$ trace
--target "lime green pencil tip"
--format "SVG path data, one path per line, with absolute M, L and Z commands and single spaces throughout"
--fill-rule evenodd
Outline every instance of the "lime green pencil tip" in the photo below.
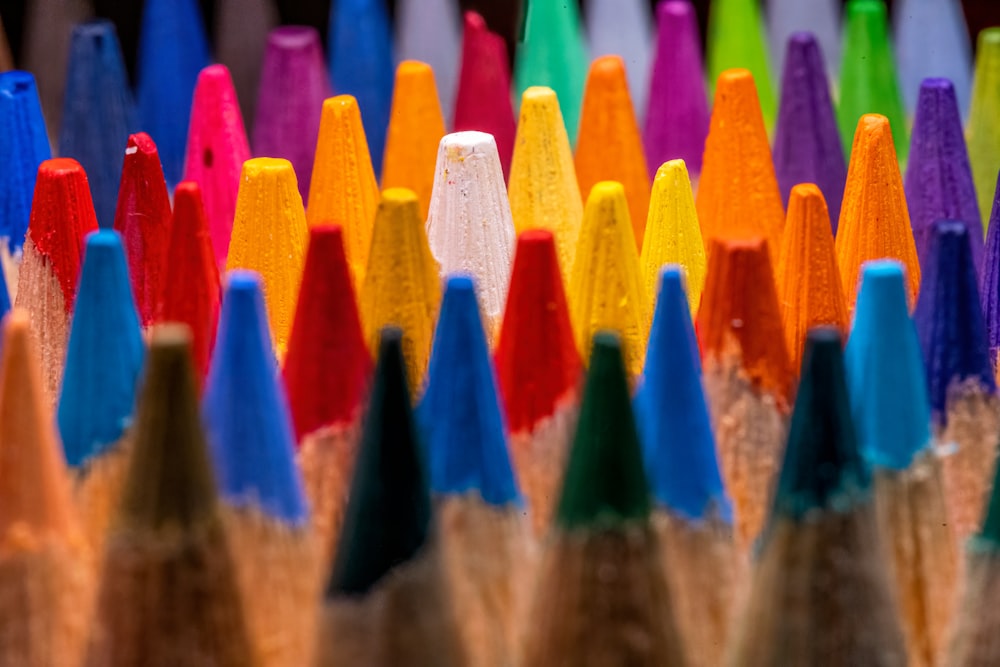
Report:
M 713 88 L 720 74 L 724 71 L 735 68 L 750 70 L 757 85 L 761 110 L 767 127 L 772 129 L 776 116 L 777 105 L 767 47 L 764 36 L 759 0 L 715 0 L 711 5 L 709 17 L 707 48 L 707 62 L 709 83 Z

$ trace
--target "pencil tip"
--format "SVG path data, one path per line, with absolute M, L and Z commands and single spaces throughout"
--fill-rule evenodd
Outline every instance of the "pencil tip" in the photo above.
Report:
M 5 156 L 4 168 L 0 173 L 0 201 L 6 202 L 0 209 L 0 237 L 5 238 L 11 250 L 17 250 L 22 247 L 28 224 L 38 168 L 41 163 L 52 156 L 34 76 L 28 72 L 15 70 L 0 73 L 0 154 Z

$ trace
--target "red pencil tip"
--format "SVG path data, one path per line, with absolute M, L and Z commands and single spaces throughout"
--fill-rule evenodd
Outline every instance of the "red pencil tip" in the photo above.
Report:
M 541 420 L 551 416 L 568 394 L 578 388 L 582 365 L 577 352 L 572 330 L 552 233 L 547 230 L 528 230 L 519 235 L 513 266 L 506 308 L 495 356 L 498 383 L 505 402 L 511 433 L 530 430 Z
M 293 325 L 284 364 L 284 377 L 295 430 L 298 440 L 322 427 L 345 423 L 356 419 L 367 391 L 372 372 L 372 361 L 364 340 L 354 290 L 344 249 L 342 227 L 338 226 L 316 226 L 310 229 L 310 238 Z

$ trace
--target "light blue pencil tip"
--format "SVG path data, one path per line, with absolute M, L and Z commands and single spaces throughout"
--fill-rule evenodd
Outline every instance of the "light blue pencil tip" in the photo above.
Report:
M 692 522 L 717 517 L 728 523 L 732 523 L 732 508 L 722 482 L 709 415 L 702 385 L 698 351 L 681 269 L 671 264 L 662 271 L 642 383 L 635 400 L 635 410 L 647 473 L 654 499 L 669 510 Z
M 846 363 L 852 412 L 862 453 L 873 466 L 902 471 L 910 466 L 915 456 L 929 447 L 931 441 L 929 399 L 921 351 L 915 326 L 908 309 L 903 265 L 893 260 L 877 260 L 864 265 L 851 334 L 846 347 Z
M 57 411 L 57 421 L 67 461 L 72 468 L 83 467 L 116 443 L 131 423 L 137 386 L 143 364 L 145 349 L 132 292 L 121 238 L 117 232 L 106 230 L 93 233 L 88 236 L 71 325 L 65 368 Z
M 34 77 L 30 73 L 16 70 L 0 73 L 0 154 L 4 161 L 4 167 L 0 172 L 0 237 L 7 238 L 11 250 L 17 250 L 22 247 L 29 220 L 37 171 L 41 162 L 52 156 Z
M 216 343 L 203 400 L 203 414 L 214 464 L 222 496 L 232 505 L 257 509 L 269 516 L 289 524 L 300 524 L 307 520 L 308 513 L 298 469 L 294 462 L 293 435 L 284 389 L 278 381 L 276 361 L 273 353 L 259 275 L 248 271 L 234 271 L 229 274 L 221 311 Z
M 453 276 L 448 279 L 442 303 L 430 360 L 428 385 L 416 415 L 427 447 L 432 491 L 444 495 L 478 492 L 486 503 L 496 506 L 519 504 L 521 500 L 509 457 L 504 423 L 493 371 L 472 279 L 465 276 Z

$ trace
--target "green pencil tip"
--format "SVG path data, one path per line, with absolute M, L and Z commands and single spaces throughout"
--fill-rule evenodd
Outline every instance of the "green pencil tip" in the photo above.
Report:
M 714 0 L 710 5 L 707 48 L 707 68 L 710 87 L 713 92 L 720 73 L 730 69 L 739 68 L 750 70 L 757 85 L 760 108 L 768 130 L 773 127 L 777 112 L 777 101 L 772 78 L 768 50 L 764 37 L 759 0 Z
M 647 519 L 650 511 L 649 491 L 633 414 L 620 341 L 616 334 L 601 332 L 595 335 L 578 425 L 565 475 L 556 521 L 561 528 L 570 529 Z

